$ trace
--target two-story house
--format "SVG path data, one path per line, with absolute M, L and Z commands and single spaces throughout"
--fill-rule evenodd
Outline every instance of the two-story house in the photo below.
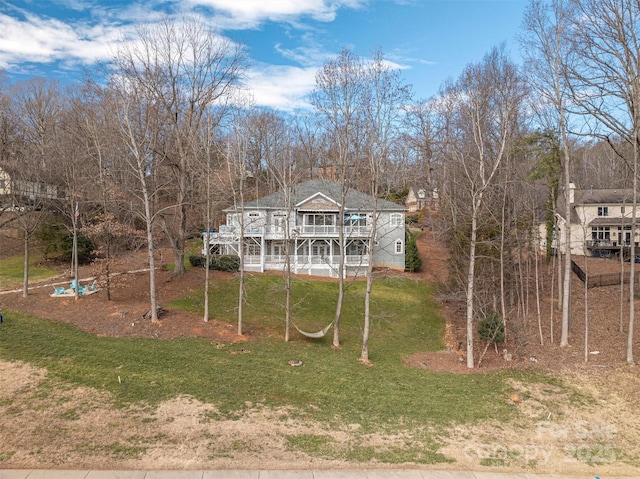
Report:
M 437 188 L 423 187 L 416 187 L 412 186 L 409 189 L 405 203 L 407 212 L 414 213 L 428 207 L 436 209 L 438 206 L 438 201 L 439 197 Z
M 569 243 L 571 254 L 608 257 L 619 253 L 631 245 L 632 240 L 637 247 L 640 239 L 640 208 L 636 208 L 636 230 L 633 234 L 631 224 L 633 206 L 633 189 L 577 189 L 574 184 L 570 182 L 569 199 L 571 210 L 571 233 L 568 243 L 565 234 L 566 221 L 564 217 L 564 206 L 560 203 L 556 217 L 557 228 L 553 246 L 564 253 Z M 544 238 L 544 226 L 541 226 L 541 237 Z
M 345 276 L 364 274 L 368 265 L 369 249 L 373 248 L 373 266 L 403 271 L 405 266 L 405 222 L 404 207 L 386 200 L 377 199 L 376 231 L 373 230 L 374 197 L 352 189 L 348 189 L 341 209 L 341 184 L 320 178 L 295 185 L 287 195 L 283 190 L 237 207 L 225 210 L 227 216 L 226 223 L 216 232 L 203 233 L 204 245 L 208 244 L 211 252 L 219 254 L 238 254 L 242 251 L 245 271 L 285 270 L 288 261 L 293 273 L 336 277 L 339 273 L 340 256 L 344 256 Z M 342 231 L 344 247 L 339 244 Z

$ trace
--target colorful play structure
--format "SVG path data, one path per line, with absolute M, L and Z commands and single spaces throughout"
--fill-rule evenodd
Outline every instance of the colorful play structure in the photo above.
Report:
M 76 284 L 76 280 L 72 280 L 70 284 L 69 289 L 61 286 L 54 286 L 54 292 L 49 296 L 54 297 L 66 297 L 75 296 Z M 98 292 L 97 282 L 95 279 L 92 284 L 83 286 L 78 283 L 78 296 L 87 296 Z

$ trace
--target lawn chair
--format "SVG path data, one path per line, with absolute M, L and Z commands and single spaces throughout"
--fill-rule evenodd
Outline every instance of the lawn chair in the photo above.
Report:
M 56 295 L 60 295 L 65 293 L 66 291 L 67 290 L 63 287 L 55 287 L 54 285 L 54 294 Z
M 98 290 L 97 285 L 97 280 L 94 280 L 92 284 L 85 287 L 89 290 L 89 291 L 94 292 Z

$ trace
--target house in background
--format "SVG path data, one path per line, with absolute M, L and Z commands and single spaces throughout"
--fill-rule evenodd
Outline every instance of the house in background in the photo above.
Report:
M 425 208 L 437 208 L 437 205 L 439 197 L 437 188 L 423 187 L 415 187 L 411 186 L 409 189 L 405 203 L 406 211 L 409 213 L 414 213 Z
M 559 249 L 563 254 L 570 246 L 571 254 L 592 256 L 609 257 L 620 253 L 627 254 L 632 241 L 638 246 L 640 238 L 640 208 L 636 208 L 636 232 L 632 232 L 631 222 L 633 207 L 633 189 L 577 189 L 574 183 L 570 183 L 569 196 L 571 207 L 571 234 L 568 242 L 564 237 L 566 224 L 563 201 L 559 200 L 556 217 L 556 230 L 553 247 Z M 545 231 L 545 226 L 541 224 L 540 231 L 542 242 L 542 249 L 546 248 Z
M 65 191 L 64 187 L 41 181 L 24 174 L 17 170 L 5 166 L 0 168 L 0 204 L 9 204 L 20 203 L 15 206 L 20 206 L 28 204 L 32 204 L 37 201 L 65 199 Z
M 373 248 L 373 267 L 388 268 L 402 271 L 405 267 L 405 210 L 403 206 L 381 199 L 377 199 L 377 219 L 376 232 L 372 231 L 374 197 L 352 189 L 347 191 L 344 207 L 344 216 L 340 216 L 341 184 L 329 180 L 317 179 L 295 185 L 288 196 L 282 191 L 245 203 L 242 207 L 225 209 L 227 216 L 226 224 L 221 226 L 217 232 L 203 232 L 204 243 L 215 254 L 238 254 L 242 251 L 245 271 L 285 270 L 288 258 L 293 273 L 338 277 L 340 256 L 344 255 L 346 276 L 364 274 L 367 268 L 369 249 Z M 340 248 L 339 235 L 340 229 L 344 234 L 344 251 Z

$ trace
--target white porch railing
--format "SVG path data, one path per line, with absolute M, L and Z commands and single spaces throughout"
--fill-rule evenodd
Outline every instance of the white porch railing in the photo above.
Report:
M 302 255 L 291 255 L 290 260 L 292 267 L 308 264 L 317 265 L 325 265 L 333 267 L 337 267 L 339 264 L 339 257 L 329 257 Z M 345 264 L 349 266 L 364 266 L 368 265 L 368 255 L 345 255 Z M 286 262 L 286 255 L 265 255 L 264 258 L 265 266 L 274 265 L 284 265 Z M 253 262 L 257 258 L 261 258 L 258 256 L 251 256 Z M 257 263 L 252 263 L 245 259 L 245 264 L 255 264 Z M 245 254 L 245 258 L 249 258 L 249 256 Z
M 337 238 L 339 231 L 338 226 L 317 226 L 307 225 L 305 226 L 291 226 L 288 237 L 291 239 L 298 238 Z M 233 226 L 226 225 L 222 225 L 219 232 L 210 232 L 207 239 L 207 233 L 203 233 L 203 240 L 212 244 L 229 244 L 238 243 L 239 237 L 240 229 Z M 284 226 L 270 225 L 265 226 L 251 226 L 245 227 L 244 236 L 247 237 L 263 236 L 268 240 L 283 240 L 286 238 Z M 343 229 L 345 238 L 368 238 L 371 233 L 371 226 L 344 226 Z
M 339 227 L 326 225 L 325 226 L 303 225 L 292 225 L 289 229 L 289 238 L 294 238 L 307 237 L 311 238 L 316 237 L 338 237 L 339 233 Z M 363 238 L 369 236 L 372 230 L 371 226 L 344 226 L 343 230 L 345 237 L 358 237 Z M 285 226 L 267 225 L 264 230 L 265 237 L 268 239 L 285 239 Z
M 259 255 L 244 255 L 244 264 L 247 265 L 260 265 L 262 262 L 262 257 Z

